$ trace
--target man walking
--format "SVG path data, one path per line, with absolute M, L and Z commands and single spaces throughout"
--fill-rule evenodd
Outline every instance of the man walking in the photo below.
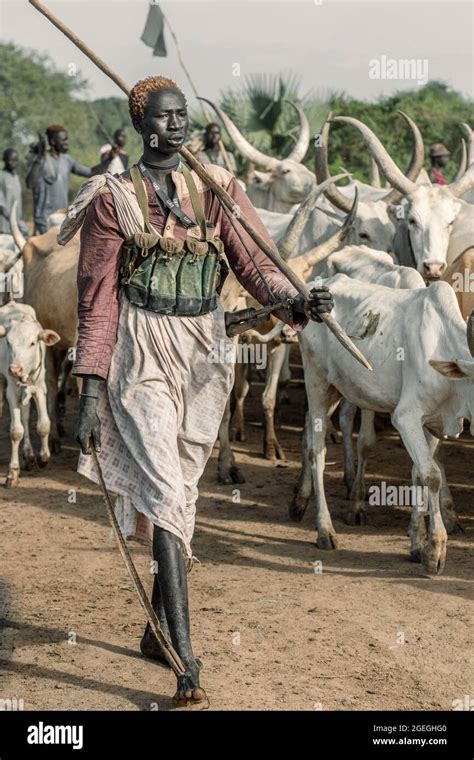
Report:
M 312 291 L 309 302 L 303 299 L 237 222 L 239 208 L 270 245 L 274 245 L 237 180 L 221 166 L 207 165 L 208 173 L 235 199 L 236 215 L 227 214 L 210 188 L 178 156 L 188 129 L 187 105 L 183 93 L 173 80 L 158 76 L 139 81 L 130 92 L 129 107 L 133 125 L 143 140 L 143 153 L 138 165 L 118 178 L 101 178 L 101 188 L 86 208 L 78 272 L 79 326 L 74 373 L 84 378 L 76 436 L 82 448 L 78 471 L 98 482 L 90 457 L 91 444 L 98 453 L 107 487 L 118 495 L 116 510 L 124 527 L 148 522 L 154 531 L 152 545 L 155 573 L 152 601 L 163 630 L 186 666 L 186 674 L 178 678 L 175 702 L 180 705 L 203 701 L 207 697 L 200 684 L 201 664 L 192 651 L 186 574 L 194 560 L 191 549 L 199 481 L 212 450 L 233 382 L 234 365 L 214 362 L 221 346 L 231 346 L 225 331 L 224 311 L 219 296 L 223 252 L 240 283 L 261 303 L 288 298 L 288 306 L 275 313 L 299 331 L 311 319 L 322 321 L 319 315 L 332 309 L 332 297 L 326 288 Z M 157 641 L 147 625 L 141 644 L 142 654 L 164 661 Z M 65 241 L 82 221 L 80 215 L 63 225 Z M 88 197 L 88 187 L 98 186 L 97 178 L 84 184 L 75 204 Z M 141 222 L 133 235 L 127 229 L 135 216 Z

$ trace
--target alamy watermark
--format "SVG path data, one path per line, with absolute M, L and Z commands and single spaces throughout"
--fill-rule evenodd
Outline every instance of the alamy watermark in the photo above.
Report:
M 387 484 L 385 480 L 378 485 L 371 485 L 368 490 L 368 504 L 374 506 L 404 506 L 415 507 L 426 510 L 428 503 L 428 490 L 427 486 L 403 485 L 395 485 Z
M 415 81 L 420 85 L 425 85 L 428 81 L 428 59 L 397 59 L 391 58 L 384 54 L 378 58 L 374 58 L 369 61 L 369 78 L 376 80 L 411 80 Z
M 224 341 L 220 341 L 210 352 L 207 359 L 209 363 L 218 364 L 231 364 L 235 363 L 248 364 L 255 364 L 257 369 L 265 369 L 267 365 L 267 345 L 260 343 L 231 343 Z

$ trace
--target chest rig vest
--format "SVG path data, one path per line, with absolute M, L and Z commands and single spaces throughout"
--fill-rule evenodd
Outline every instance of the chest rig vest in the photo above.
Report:
M 142 308 L 164 314 L 178 316 L 195 316 L 205 314 L 217 308 L 217 298 L 228 270 L 223 254 L 224 250 L 223 240 L 213 234 L 213 229 L 208 227 L 200 197 L 190 171 L 185 166 L 181 165 L 194 213 L 200 229 L 200 240 L 189 236 L 183 241 L 160 235 L 150 223 L 147 192 L 139 169 L 135 166 L 129 170 L 144 221 L 144 230 L 124 242 L 121 251 L 120 279 L 123 292 L 130 302 Z M 180 215 L 196 226 L 184 213 Z M 173 211 L 173 202 L 167 203 L 168 207 Z

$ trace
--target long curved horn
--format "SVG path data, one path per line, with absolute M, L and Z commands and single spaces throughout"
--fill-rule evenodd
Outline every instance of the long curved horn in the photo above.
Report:
M 473 131 L 468 123 L 461 123 L 460 127 L 466 139 L 467 147 L 467 168 L 474 162 L 474 148 Z
M 372 155 L 371 157 L 370 183 L 373 188 L 381 189 L 381 183 L 379 171 L 378 166 Z
M 328 162 L 328 155 L 329 123 L 333 116 L 331 111 L 323 124 L 319 135 L 320 141 L 316 141 L 315 154 L 315 171 L 318 184 L 326 182 L 330 177 Z M 326 188 L 325 194 L 328 199 L 333 205 L 348 214 L 352 208 L 351 200 L 346 196 L 332 184 Z
M 448 187 L 451 192 L 455 197 L 459 197 L 466 193 L 469 190 L 474 187 L 474 164 L 471 164 L 466 171 L 462 177 L 458 180 L 456 180 L 449 184 Z
M 412 131 L 413 137 L 413 147 L 411 159 L 408 167 L 405 173 L 406 178 L 415 182 L 423 166 L 424 160 L 424 142 L 420 130 L 416 124 L 407 114 L 400 110 L 396 112 L 403 117 Z M 403 194 L 393 188 L 383 199 L 386 204 L 391 203 L 395 203 L 400 200 Z
M 337 123 L 343 123 L 351 125 L 358 129 L 362 135 L 365 142 L 371 153 L 374 157 L 381 171 L 390 182 L 393 188 L 404 195 L 408 195 L 416 189 L 416 185 L 412 180 L 405 176 L 390 156 L 381 142 L 369 127 L 357 119 L 350 117 L 334 117 L 331 121 Z
M 211 101 L 205 98 L 201 97 L 199 99 L 207 103 L 212 107 L 223 123 L 231 139 L 242 156 L 255 164 L 269 170 L 274 169 L 281 161 L 274 157 L 268 156 L 251 145 L 241 133 L 228 115 L 223 112 L 220 108 Z
M 300 132 L 298 140 L 292 151 L 287 157 L 287 158 L 299 163 L 302 161 L 305 156 L 309 146 L 310 138 L 310 128 L 308 120 L 305 114 L 301 108 L 287 99 L 285 102 L 289 103 L 295 110 L 298 114 L 300 123 Z
M 21 252 L 22 252 L 27 242 L 20 230 L 17 221 L 16 216 L 17 200 L 13 204 L 9 220 L 12 233 L 15 243 Z
M 334 183 L 343 178 L 348 178 L 352 176 L 346 172 L 332 177 L 331 177 L 321 184 L 316 186 L 307 197 L 303 203 L 298 207 L 283 236 L 278 245 L 278 249 L 282 258 L 287 259 L 298 245 L 301 235 L 311 213 L 315 207 L 320 196 L 327 188 L 330 184 Z
M 461 143 L 462 147 L 461 154 L 461 159 L 459 165 L 458 170 L 454 179 L 455 182 L 459 180 L 464 174 L 467 168 L 467 152 L 466 141 L 461 137 Z
M 325 242 L 316 246 L 308 252 L 289 261 L 290 265 L 294 264 L 296 266 L 299 276 L 305 279 L 313 268 L 330 256 L 333 252 L 339 248 L 341 244 L 347 237 L 352 227 L 357 214 L 359 194 L 356 187 L 353 204 L 350 211 L 346 218 L 342 227 L 338 230 Z

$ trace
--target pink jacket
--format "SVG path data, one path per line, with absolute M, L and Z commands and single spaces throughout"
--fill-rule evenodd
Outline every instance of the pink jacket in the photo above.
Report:
M 81 247 L 77 279 L 78 289 L 78 339 L 74 369 L 76 375 L 95 374 L 106 380 L 116 339 L 119 315 L 119 279 L 120 251 L 124 238 L 119 228 L 111 192 L 107 190 L 98 195 L 90 205 L 81 232 Z M 240 283 L 260 304 L 266 305 L 270 299 L 266 288 L 215 196 L 193 171 L 193 177 L 201 197 L 206 219 L 216 225 L 216 234 L 224 241 L 227 260 Z M 210 165 L 206 167 L 232 197 L 236 204 L 273 249 L 277 250 L 244 191 L 232 175 L 220 167 Z M 277 297 L 295 297 L 297 291 L 258 247 L 236 220 L 238 230 Z M 150 211 L 150 221 L 160 234 L 182 240 L 188 235 L 199 237 L 199 228 L 186 229 L 171 213 L 166 220 L 150 181 L 145 179 Z M 182 172 L 172 171 L 172 177 L 176 187 L 181 207 L 189 216 L 195 217 Z M 285 309 L 276 314 L 297 330 L 303 329 L 308 320 L 304 315 L 290 316 Z

